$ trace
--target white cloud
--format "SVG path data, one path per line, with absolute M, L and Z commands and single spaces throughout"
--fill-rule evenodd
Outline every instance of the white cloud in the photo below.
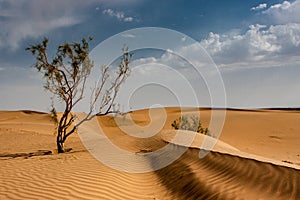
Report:
M 130 34 L 122 34 L 123 37 L 128 38 L 136 38 L 136 35 Z
M 62 1 L 58 0 L 47 1 L 35 0 L 2 0 L 0 3 L 0 18 L 1 16 L 0 25 L 0 48 L 7 48 L 11 50 L 14 50 L 18 48 L 22 40 L 29 37 L 38 37 L 56 29 L 63 27 L 71 26 L 79 23 L 83 21 L 84 19 L 77 11 L 83 7 L 90 5 L 93 1 L 88 2 L 76 0 L 76 4 L 73 0 L 66 0 Z
M 250 10 L 256 10 L 254 11 L 259 10 L 266 8 L 267 6 L 267 4 L 265 3 L 261 3 L 263 4 L 259 4 L 258 6 L 250 8 L 252 9 Z
M 123 21 L 127 22 L 131 22 L 135 19 L 132 17 L 127 17 L 123 19 L 125 20 Z
M 218 66 L 231 67 L 261 67 L 282 66 L 292 64 L 300 64 L 300 23 L 288 23 L 290 24 L 276 25 L 262 25 L 260 24 L 250 25 L 246 31 L 242 33 L 238 31 L 229 32 L 225 34 L 210 33 L 208 37 L 200 42 L 201 46 L 194 44 L 187 45 L 186 43 L 180 43 L 182 46 L 175 50 L 186 60 L 200 67 L 208 66 L 210 60 L 205 57 L 202 47 L 209 53 Z M 175 55 L 174 52 L 168 51 L 158 57 L 143 58 L 133 62 L 134 66 L 146 63 L 159 63 L 174 67 L 178 69 L 182 69 L 187 67 L 188 63 L 183 61 L 180 57 Z
M 275 22 L 276 23 L 284 24 L 287 23 L 300 23 L 300 0 L 297 0 L 293 2 L 292 3 L 288 1 L 284 1 L 283 3 L 273 5 L 263 12 L 263 14 L 265 14 L 271 18 L 271 20 Z
M 120 20 L 124 18 L 124 13 L 123 12 L 115 11 L 111 9 L 104 9 L 102 13 L 106 15 L 108 15 L 112 17 L 115 17 Z
M 290 62 L 300 61 L 300 59 L 295 55 L 300 55 L 300 24 L 292 23 L 291 24 L 266 26 L 257 24 L 258 25 L 251 25 L 246 33 L 232 36 L 228 35 L 222 35 L 211 33 L 207 39 L 201 41 L 201 45 L 206 49 L 219 65 L 231 65 L 235 64 L 242 65 L 267 65 L 267 63 L 272 63 L 272 65 L 282 65 Z
M 132 17 L 125 16 L 124 12 L 120 11 L 116 11 L 111 9 L 106 9 L 101 12 L 105 15 L 107 15 L 111 17 L 114 17 L 121 21 L 127 22 L 131 22 L 135 19 Z
M 145 57 L 147 58 L 143 58 L 135 59 L 131 64 L 132 67 L 135 67 L 146 64 L 156 63 L 160 62 L 158 60 L 158 58 L 152 57 Z
M 192 66 L 191 65 L 188 61 L 187 57 L 189 56 L 185 55 L 188 53 L 189 55 L 191 52 L 191 46 L 187 46 L 189 47 L 182 47 L 178 49 L 178 52 L 174 52 L 171 50 L 167 49 L 163 54 L 158 57 L 149 56 L 144 58 L 140 58 L 133 61 L 131 64 L 132 67 L 136 67 L 138 66 L 145 65 L 158 64 L 167 66 L 178 69 L 182 69 L 188 67 Z M 189 48 L 189 51 L 185 51 L 187 50 L 184 48 Z M 200 55 L 197 55 L 197 59 L 199 56 Z M 194 61 L 195 61 L 195 59 L 191 60 Z
M 290 8 L 291 4 L 289 1 L 285 1 L 281 4 L 277 4 L 273 5 L 268 9 L 270 10 L 274 9 L 272 10 L 279 9 L 285 10 L 289 8 Z

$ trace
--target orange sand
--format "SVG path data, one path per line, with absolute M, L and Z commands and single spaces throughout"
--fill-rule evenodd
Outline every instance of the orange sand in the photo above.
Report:
M 0 111 L 0 199 L 300 199 L 300 150 L 299 146 L 300 136 L 300 112 L 294 111 L 275 111 L 265 110 L 261 111 L 229 110 L 227 112 L 225 124 L 219 141 L 212 151 L 202 159 L 199 158 L 199 148 L 206 137 L 194 133 L 182 131 L 182 135 L 195 134 L 195 140 L 180 158 L 168 166 L 159 170 L 145 173 L 128 173 L 112 169 L 95 159 L 85 148 L 76 134 L 69 137 L 65 146 L 73 148 L 72 152 L 56 155 L 39 155 L 55 148 L 55 137 L 53 133 L 53 125 L 48 114 L 25 111 Z M 172 131 L 170 123 L 180 115 L 178 108 L 168 108 L 164 111 L 167 117 L 162 130 L 157 134 L 149 138 L 140 139 L 126 134 L 117 126 L 113 118 L 108 116 L 98 118 L 100 126 L 112 143 L 124 150 L 141 156 L 159 149 L 173 142 L 166 156 L 170 157 L 184 146 L 184 140 L 172 141 L 176 132 Z M 147 109 L 130 113 L 131 118 L 143 131 L 135 134 L 145 134 L 153 129 L 152 123 L 161 122 L 163 116 L 153 111 L 151 120 Z M 211 114 L 210 109 L 203 109 L 200 116 L 204 127 L 208 126 Z M 151 167 L 155 165 L 156 157 L 149 160 L 145 159 L 144 164 Z M 129 114 L 122 118 L 124 127 L 128 126 Z M 196 113 L 198 109 L 185 109 L 185 113 Z M 85 132 L 92 132 L 87 122 Z M 132 132 L 136 132 L 133 127 Z

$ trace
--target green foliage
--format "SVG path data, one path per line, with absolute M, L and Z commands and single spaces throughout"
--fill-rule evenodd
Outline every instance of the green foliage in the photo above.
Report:
M 82 95 L 87 77 L 89 76 L 93 64 L 90 60 L 88 56 L 89 52 L 89 43 L 92 39 L 91 37 L 87 40 L 83 38 L 80 43 L 75 42 L 73 43 L 66 43 L 62 45 L 58 46 L 57 51 L 54 57 L 49 57 L 47 53 L 49 40 L 50 39 L 46 38 L 40 43 L 26 48 L 26 50 L 31 52 L 36 59 L 35 68 L 44 75 L 46 82 L 44 86 L 46 90 L 50 91 L 52 93 L 62 101 L 67 102 L 69 106 L 73 106 L 82 99 Z M 70 103 L 71 99 L 74 102 Z
M 57 113 L 55 107 L 52 107 L 51 111 L 50 109 L 51 119 L 54 123 L 56 126 L 58 123 L 58 118 Z
M 200 120 L 199 116 L 191 115 L 184 115 L 175 120 L 173 122 L 171 125 L 175 130 L 187 130 L 197 132 L 202 134 L 209 135 L 209 131 L 208 128 L 203 128 L 201 123 Z
M 52 105 L 52 109 L 51 107 L 50 114 L 51 120 L 54 124 L 55 125 L 55 129 L 53 134 L 55 135 L 57 134 L 57 130 L 59 121 L 58 119 L 57 112 L 53 104 Z

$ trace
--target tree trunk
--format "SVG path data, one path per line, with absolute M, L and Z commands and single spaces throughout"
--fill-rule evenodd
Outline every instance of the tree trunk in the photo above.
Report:
M 57 146 L 58 153 L 64 153 L 64 150 L 63 145 L 60 141 L 59 143 L 58 141 Z
M 61 138 L 61 132 L 60 134 L 58 131 L 56 140 L 57 146 L 57 152 L 60 153 L 64 153 L 64 144 Z

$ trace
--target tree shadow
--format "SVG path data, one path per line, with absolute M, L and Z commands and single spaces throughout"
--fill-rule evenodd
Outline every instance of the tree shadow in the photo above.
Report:
M 18 158 L 22 157 L 20 158 L 26 158 L 24 159 L 29 158 L 35 156 L 51 155 L 52 153 L 52 151 L 48 150 L 39 150 L 35 152 L 25 153 L 18 153 L 8 154 L 10 153 L 6 154 L 0 154 L 0 159 L 9 159 Z
M 0 153 L 0 160 L 5 160 L 17 158 L 22 158 L 26 159 L 32 157 L 38 156 L 55 155 L 59 155 L 57 152 L 57 150 L 39 150 L 35 152 L 23 153 Z M 68 148 L 65 152 L 60 155 L 68 154 L 71 154 L 83 152 L 87 152 L 87 150 L 73 150 L 72 148 Z

